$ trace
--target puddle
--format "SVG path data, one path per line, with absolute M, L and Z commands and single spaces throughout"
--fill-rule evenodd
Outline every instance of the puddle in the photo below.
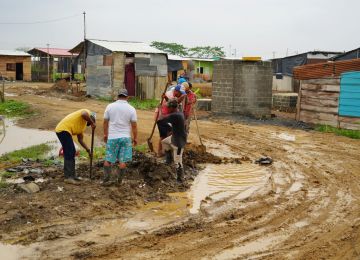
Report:
M 53 132 L 34 129 L 30 129 L 22 128 L 17 126 L 11 121 L 5 119 L 6 129 L 6 134 L 4 139 L 0 146 L 0 155 L 13 151 L 48 142 L 58 143 L 56 134 Z
M 248 163 L 244 164 L 209 165 L 203 170 L 199 174 L 196 178 L 189 192 L 189 197 L 192 202 L 192 206 L 190 210 L 190 213 L 194 214 L 198 212 L 204 200 L 216 201 L 235 196 L 240 199 L 250 196 L 257 188 L 262 186 L 265 182 L 267 177 L 267 172 L 265 168 L 260 166 Z
M 271 246 L 282 241 L 287 238 L 284 236 L 275 236 L 273 237 L 266 237 L 258 239 L 258 240 L 247 243 L 244 244 L 240 246 L 236 246 L 230 249 L 225 250 L 219 254 L 214 257 L 213 259 L 221 260 L 228 259 L 234 259 L 240 257 L 240 256 L 252 253 L 259 252 L 269 249 Z
M 17 245 L 8 245 L 0 243 L 0 259 L 12 260 L 27 259 L 35 259 L 38 257 L 36 253 L 36 249 L 32 247 L 28 247 Z

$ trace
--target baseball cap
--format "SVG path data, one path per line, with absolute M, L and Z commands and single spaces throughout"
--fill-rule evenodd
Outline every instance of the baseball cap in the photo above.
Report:
M 120 89 L 118 93 L 118 96 L 123 96 L 127 97 L 128 96 L 128 92 L 127 89 Z
M 177 91 L 181 92 L 181 94 L 186 94 L 185 90 L 183 89 L 185 89 L 184 86 L 180 85 L 177 85 L 174 90 Z
M 177 108 L 178 107 L 178 103 L 176 98 L 172 98 L 174 99 L 170 99 L 167 103 L 167 107 L 172 108 Z
M 182 83 L 186 82 L 186 79 L 182 77 L 181 76 L 178 80 L 178 84 L 182 84 Z

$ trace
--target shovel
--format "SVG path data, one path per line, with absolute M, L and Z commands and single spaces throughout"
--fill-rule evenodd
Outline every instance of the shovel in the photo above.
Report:
M 152 139 L 155 129 L 156 125 L 159 115 L 160 112 L 158 112 L 155 119 L 151 134 L 149 138 L 147 139 L 147 143 L 149 148 L 151 152 L 154 152 L 154 148 L 153 146 Z M 170 84 L 169 81 L 166 85 L 165 89 L 164 90 L 163 94 L 165 94 L 167 89 Z M 163 103 L 163 98 L 161 98 L 161 100 L 158 106 L 159 109 L 161 109 L 162 101 Z
M 93 156 L 94 140 L 94 135 L 95 129 L 92 128 L 91 142 L 90 155 L 90 165 L 89 176 L 91 180 L 92 178 L 92 170 Z
M 196 108 L 193 108 L 193 109 L 195 120 L 197 131 L 197 132 L 199 139 L 200 143 L 199 150 L 203 153 L 207 152 L 206 151 L 206 146 L 204 145 L 203 144 L 200 133 L 198 125 L 197 115 L 196 112 Z

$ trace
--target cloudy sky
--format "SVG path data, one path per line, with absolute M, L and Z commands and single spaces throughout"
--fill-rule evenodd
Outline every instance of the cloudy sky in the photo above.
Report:
M 312 50 L 341 51 L 354 49 L 360 47 L 359 21 L 360 0 L 303 0 L 299 1 L 285 0 L 184 0 L 180 1 L 168 0 L 63 0 L 59 1 L 51 0 L 0 0 L 1 13 L 0 18 L 0 49 L 14 49 L 18 47 L 45 47 L 48 42 L 50 47 L 69 48 L 73 47 L 83 39 L 83 19 L 82 12 L 86 11 L 87 38 L 100 39 L 150 42 L 155 41 L 176 42 L 189 47 L 205 45 L 222 46 L 228 55 L 236 51 L 238 57 L 254 55 L 270 58 L 274 56 L 279 57 Z

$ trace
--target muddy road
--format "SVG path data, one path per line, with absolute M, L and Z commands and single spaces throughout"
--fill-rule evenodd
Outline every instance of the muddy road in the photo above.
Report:
M 200 129 L 208 149 L 213 155 L 241 158 L 239 169 L 230 164 L 208 165 L 199 173 L 188 192 L 177 192 L 169 196 L 167 202 L 156 201 L 145 204 L 128 205 L 119 215 L 120 207 L 114 214 L 110 209 L 105 215 L 95 214 L 88 218 L 85 213 L 82 218 L 64 218 L 58 223 L 50 218 L 46 224 L 31 223 L 21 228 L 37 230 L 38 234 L 69 229 L 76 231 L 37 240 L 23 242 L 6 240 L 3 235 L 0 241 L 25 244 L 16 248 L 29 258 L 78 259 L 266 259 L 360 259 L 360 141 L 328 134 L 265 124 L 245 124 L 217 118 L 210 120 L 200 120 Z M 40 113 L 35 119 L 19 122 L 24 126 L 51 130 L 62 116 L 78 108 L 90 107 L 101 115 L 106 104 L 93 100 L 79 102 L 54 98 L 46 98 L 30 93 L 13 98 L 31 103 Z M 144 143 L 151 129 L 153 112 L 138 111 L 140 130 L 139 137 Z M 261 156 L 270 156 L 275 161 L 269 166 L 258 166 L 253 162 Z M 194 201 L 190 189 L 200 187 L 193 195 L 200 194 L 198 209 L 192 212 Z M 197 143 L 194 126 L 189 137 L 193 143 Z M 247 183 L 246 190 L 238 188 L 241 183 Z M 25 236 L 19 231 L 18 240 Z M 97 135 L 103 135 L 99 126 Z

